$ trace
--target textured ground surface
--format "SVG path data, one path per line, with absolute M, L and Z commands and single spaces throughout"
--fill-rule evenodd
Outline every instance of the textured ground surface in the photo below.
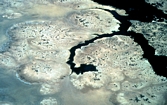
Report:
M 165 18 L 160 23 L 156 17 L 150 22 L 144 22 L 140 20 L 131 20 L 129 14 L 125 14 L 125 10 L 107 5 L 101 5 L 95 2 L 88 0 L 14 0 L 1 0 L 0 3 L 0 59 L 0 105 L 167 105 L 167 80 L 165 75 L 157 75 L 154 63 L 150 62 L 150 59 L 145 56 L 148 51 L 145 50 L 144 46 L 154 49 L 155 52 L 150 53 L 157 57 L 162 55 L 165 60 L 167 54 L 167 29 L 167 25 Z M 146 3 L 154 4 L 158 2 L 162 4 L 162 6 L 156 8 L 162 10 L 165 15 L 166 13 L 166 6 L 165 2 L 147 0 Z M 166 60 L 162 68 L 167 68 Z M 141 44 L 140 38 L 143 38 L 143 44 Z M 149 43 L 144 43 L 145 40 Z M 129 18 L 130 22 L 127 21 Z

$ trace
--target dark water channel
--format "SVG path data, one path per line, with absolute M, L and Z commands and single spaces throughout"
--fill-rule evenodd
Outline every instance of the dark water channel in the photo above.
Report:
M 82 74 L 90 70 L 93 71 L 98 71 L 95 66 L 91 65 L 89 65 L 81 64 L 81 67 L 75 68 L 75 64 L 73 62 L 75 54 L 76 49 L 80 48 L 94 42 L 96 40 L 105 37 L 111 37 L 115 35 L 121 35 L 130 36 L 135 39 L 133 40 L 136 42 L 140 45 L 144 52 L 143 57 L 143 58 L 148 59 L 153 68 L 156 73 L 156 74 L 167 77 L 166 70 L 167 72 L 167 57 L 165 56 L 156 56 L 155 53 L 155 49 L 149 45 L 148 46 L 148 41 L 144 38 L 142 34 L 133 32 L 128 32 L 127 30 L 131 24 L 128 20 L 138 20 L 142 22 L 150 22 L 155 18 L 159 19 L 159 21 L 163 21 L 163 19 L 167 19 L 167 15 L 166 15 L 161 11 L 150 5 L 145 3 L 144 0 L 112 0 L 103 2 L 94 0 L 94 1 L 99 3 L 100 4 L 111 5 L 117 8 L 123 9 L 126 10 L 127 14 L 130 14 L 127 16 L 121 16 L 115 12 L 113 11 L 105 10 L 111 12 L 121 23 L 119 32 L 113 32 L 113 34 L 110 34 L 98 35 L 94 38 L 83 43 L 79 44 L 75 46 L 70 49 L 71 54 L 67 63 L 69 64 L 72 70 L 72 72 L 74 72 L 77 74 L 81 73 Z M 0 105 L 2 105 L 8 103 L 12 105 L 39 105 L 39 103 L 42 99 L 42 98 L 46 96 L 41 96 L 39 92 L 39 90 L 40 86 L 36 85 L 31 86 L 31 85 L 20 82 L 16 77 L 14 72 L 9 73 L 5 72 L 8 71 L 3 68 L 0 68 Z M 25 21 L 30 20 L 37 19 L 31 16 L 26 16 L 22 18 L 17 20 L 17 19 L 9 21 L 4 20 L 0 17 L 0 24 L 1 22 L 0 29 L 0 37 L 6 34 L 6 29 L 10 27 L 14 24 Z
M 160 22 L 164 21 L 164 19 L 167 19 L 167 15 L 165 14 L 160 10 L 154 7 L 149 4 L 145 3 L 145 1 L 143 0 L 120 0 L 104 1 L 106 2 L 94 0 L 96 2 L 100 4 L 109 5 L 113 6 L 117 8 L 126 10 L 127 14 L 130 14 L 127 16 L 121 16 L 114 11 L 106 10 L 107 11 L 113 14 L 115 18 L 119 20 L 121 22 L 120 27 L 120 31 L 119 32 L 115 32 L 112 34 L 104 35 L 100 35 L 100 37 L 97 37 L 88 41 L 85 41 L 85 43 L 75 46 L 70 50 L 71 54 L 71 55 L 68 62 L 67 63 L 71 65 L 71 67 L 72 71 L 77 73 L 77 74 L 85 72 L 89 71 L 88 70 L 84 70 L 83 67 L 79 68 L 74 68 L 75 64 L 73 63 L 73 59 L 75 55 L 75 51 L 76 49 L 89 44 L 89 43 L 93 43 L 94 40 L 104 37 L 111 37 L 114 35 L 118 34 L 127 36 L 131 36 L 134 40 L 136 42 L 139 44 L 144 52 L 143 57 L 144 58 L 148 60 L 152 66 L 156 74 L 162 76 L 167 77 L 167 72 L 166 74 L 167 68 L 167 56 L 159 56 L 155 55 L 155 49 L 149 45 L 147 40 L 146 40 L 142 34 L 133 32 L 129 32 L 126 30 L 130 27 L 131 23 L 128 21 L 133 20 L 137 20 L 143 22 L 151 22 L 156 18 Z M 84 69 L 87 66 L 91 66 L 89 65 L 84 65 Z M 94 71 L 98 71 L 95 69 L 94 69 Z M 97 67 L 92 67 L 95 68 L 96 68 Z M 123 4 L 125 5 L 122 5 Z

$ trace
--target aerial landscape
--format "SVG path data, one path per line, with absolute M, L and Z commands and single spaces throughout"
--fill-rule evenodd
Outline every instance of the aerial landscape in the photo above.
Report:
M 112 0 L 111 2 L 84 0 L 0 0 L 0 105 L 167 105 L 167 26 L 167 1 L 163 0 Z M 126 4 L 123 6 L 120 4 Z

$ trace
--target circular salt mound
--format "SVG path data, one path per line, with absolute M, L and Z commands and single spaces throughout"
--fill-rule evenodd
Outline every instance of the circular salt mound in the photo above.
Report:
M 50 21 L 36 20 L 28 21 L 16 24 L 11 27 L 7 30 L 7 34 L 11 42 L 9 47 L 6 52 L 1 55 L 0 56 L 0 63 L 1 66 L 9 68 L 15 68 L 17 71 L 18 77 L 24 81 L 32 83 L 37 82 L 56 81 L 61 78 L 70 74 L 72 69 L 66 63 L 69 59 L 70 54 L 69 50 L 80 43 L 84 43 L 85 41 L 90 39 L 95 38 L 97 33 L 101 34 L 108 33 L 113 33 L 113 31 L 118 31 L 119 26 L 120 22 L 110 13 L 101 9 L 80 9 L 76 10 L 71 8 L 66 15 L 60 16 L 55 16 L 54 20 Z M 33 9 L 34 14 L 45 15 L 49 13 L 45 11 L 37 11 L 40 9 Z M 65 4 L 60 3 L 60 5 L 56 4 L 59 2 L 55 2 L 55 5 L 46 5 L 56 7 L 53 9 L 57 9 L 57 5 L 63 8 Z M 69 1 L 69 5 L 73 4 L 73 1 Z M 42 5 L 41 6 L 46 8 L 46 6 Z M 51 10 L 47 8 L 48 11 L 52 11 Z M 10 62 L 10 66 L 7 62 Z M 7 59 L 4 57 L 9 57 Z M 3 59 L 5 58 L 5 61 Z
M 32 21 L 28 22 L 16 24 L 7 31 L 8 36 L 12 39 L 9 49 L 3 54 L 2 53 L 1 59 L 5 58 L 5 56 L 9 56 L 8 57 L 7 61 L 16 65 L 15 67 L 17 71 L 18 75 L 22 80 L 32 83 L 37 82 L 56 81 L 61 78 L 70 74 L 71 71 L 69 67 L 66 63 L 70 54 L 68 50 L 73 45 L 75 41 L 72 41 L 74 42 L 68 44 L 68 46 L 64 46 L 67 44 L 64 42 L 67 42 L 72 39 L 66 38 L 69 36 L 66 36 L 64 31 L 60 31 L 62 27 L 60 26 L 56 26 L 56 24 L 52 24 L 51 22 L 37 21 Z M 71 29 L 67 25 L 66 30 Z M 13 67 L 13 65 L 5 65 L 9 67 Z M 2 62 L 1 66 L 6 64 Z M 61 26 L 62 22 L 59 22 L 60 24 Z M 59 35 L 63 35 L 60 38 Z M 76 42 L 77 44 L 80 40 Z
M 18 75 L 19 73 L 20 78 L 24 80 L 32 83 L 35 82 L 36 82 L 53 81 L 59 79 L 64 78 L 62 77 L 66 76 L 70 74 L 70 69 L 68 65 L 64 63 L 63 65 L 63 63 L 48 61 L 49 62 L 35 60 L 35 61 L 20 68 L 20 70 L 18 70 Z
M 123 105 L 139 105 L 143 104 L 148 105 L 165 105 L 165 97 L 162 95 L 166 96 L 167 84 L 166 86 L 167 80 L 165 77 L 161 77 L 157 75 L 156 75 L 148 61 L 144 59 L 142 59 L 142 56 L 143 52 L 140 46 L 136 43 L 130 37 L 119 35 L 115 35 L 115 36 L 108 38 L 103 38 L 95 40 L 94 43 L 89 44 L 80 48 L 76 50 L 76 54 L 74 58 L 74 62 L 78 68 L 81 64 L 94 65 L 98 71 L 90 72 L 85 72 L 81 75 L 77 75 L 73 73 L 71 76 L 71 81 L 76 88 L 81 90 L 86 89 L 88 88 L 86 87 L 91 87 L 95 89 L 100 88 L 104 88 L 110 91 L 111 91 L 111 96 L 110 100 L 112 104 L 117 103 Z M 138 99 L 141 101 L 136 101 L 136 99 Z M 117 97 L 117 99 L 114 98 Z
M 101 22 L 100 21 L 99 19 L 104 18 L 103 22 L 104 21 L 109 22 L 108 17 L 112 20 L 108 23 L 107 28 L 108 26 L 108 31 L 102 31 L 99 33 L 112 33 L 112 30 L 117 32 L 119 25 L 119 21 L 115 19 L 112 15 L 107 12 L 105 12 L 102 10 L 82 10 L 79 12 L 74 11 L 68 14 L 70 18 L 68 19 L 72 21 L 67 21 L 66 17 L 62 18 L 58 18 L 54 21 L 42 21 L 38 20 L 34 21 L 29 21 L 21 23 L 16 24 L 7 30 L 7 34 L 10 38 L 11 39 L 11 43 L 9 49 L 5 52 L 6 56 L 8 56 L 11 63 L 16 64 L 18 69 L 18 77 L 19 77 L 24 80 L 32 83 L 35 82 L 49 81 L 53 81 L 56 79 L 69 75 L 71 71 L 69 67 L 66 63 L 68 60 L 70 54 L 69 49 L 73 48 L 72 47 L 84 42 L 85 40 L 89 40 L 97 36 L 96 35 L 94 35 L 99 29 L 99 28 L 106 29 L 105 25 L 100 26 L 96 26 L 97 22 Z M 85 27 L 81 25 L 80 19 L 86 19 L 86 23 L 91 23 L 89 27 Z M 80 17 L 80 18 L 77 23 L 73 22 L 73 16 Z M 94 21 L 90 22 L 92 17 L 93 18 L 98 18 Z M 4 65 L 10 68 L 13 68 L 9 65 Z M 116 26 L 117 27 L 112 27 L 112 25 Z M 75 21 L 77 20 L 75 17 Z M 95 32 L 92 30 L 96 30 Z M 2 58 L 0 57 L 0 59 L 4 59 Z

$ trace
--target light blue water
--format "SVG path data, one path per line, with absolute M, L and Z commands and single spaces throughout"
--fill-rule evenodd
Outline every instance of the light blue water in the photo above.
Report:
M 2 69 L 1 67 L 0 72 L 0 105 L 2 105 L 6 103 L 13 103 L 10 105 L 38 105 L 38 104 L 41 99 L 39 91 L 38 93 L 39 86 L 37 85 L 29 85 L 19 81 L 16 77 L 14 72 L 10 72 L 9 74 L 8 70 Z

